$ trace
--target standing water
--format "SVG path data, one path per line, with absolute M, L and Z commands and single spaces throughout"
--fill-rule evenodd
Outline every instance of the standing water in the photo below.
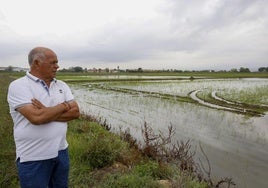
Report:
M 139 93 L 123 92 L 106 89 L 101 89 L 89 84 L 87 86 L 75 85 L 72 88 L 74 94 L 81 109 L 85 113 L 100 117 L 108 121 L 114 131 L 129 129 L 131 134 L 139 140 L 142 140 L 141 135 L 141 128 L 145 122 L 151 126 L 155 131 L 160 131 L 164 133 L 168 131 L 168 126 L 171 125 L 177 130 L 172 140 L 186 140 L 190 139 L 193 146 L 197 146 L 197 156 L 206 164 L 204 157 L 200 153 L 198 145 L 201 145 L 209 160 L 212 169 L 211 174 L 216 180 L 225 177 L 231 177 L 236 184 L 236 187 L 244 187 L 248 188 L 255 187 L 261 188 L 268 187 L 268 182 L 267 178 L 268 170 L 268 114 L 261 117 L 249 117 L 229 111 L 218 109 L 214 109 L 206 106 L 198 105 L 192 103 L 180 102 L 174 99 L 166 99 L 159 96 L 152 96 L 147 93 Z M 221 85 L 210 82 L 172 82 L 152 84 L 148 83 L 143 83 L 129 84 L 124 83 L 110 84 L 109 88 L 117 88 L 132 89 L 136 91 L 157 91 L 162 93 L 185 95 L 194 89 L 203 89 L 210 90 L 215 89 L 215 85 L 221 87 L 222 93 L 227 92 L 231 92 L 233 97 L 237 97 L 235 91 L 240 90 L 240 93 L 249 88 L 256 87 L 256 83 L 250 85 L 242 80 L 233 80 L 233 82 L 225 81 L 221 82 Z M 263 87 L 267 90 L 268 85 L 266 80 L 258 82 L 259 86 L 256 90 Z M 267 96 L 262 96 L 261 102 L 267 102 Z M 241 84 L 245 84 L 242 89 Z M 186 88 L 185 85 L 191 85 Z M 237 88 L 237 83 L 240 88 Z

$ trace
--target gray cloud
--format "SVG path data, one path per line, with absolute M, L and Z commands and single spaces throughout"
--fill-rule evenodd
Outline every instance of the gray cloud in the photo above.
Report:
M 82 66 L 92 62 L 109 63 L 121 63 L 150 60 L 150 63 L 161 54 L 174 54 L 175 59 L 177 54 L 186 54 L 191 61 L 185 63 L 195 62 L 191 65 L 195 68 L 197 63 L 203 63 L 207 66 L 212 63 L 222 64 L 230 63 L 230 67 L 249 65 L 255 61 L 255 66 L 263 66 L 267 64 L 268 44 L 268 12 L 266 8 L 268 5 L 268 1 L 257 0 L 253 1 L 249 0 L 225 1 L 197 1 L 189 0 L 185 1 L 167 0 L 165 5 L 159 9 L 159 15 L 153 18 L 141 20 L 124 20 L 107 24 L 97 31 L 93 33 L 89 30 L 81 31 L 81 37 L 69 35 L 62 35 L 35 37 L 27 37 L 22 39 L 14 33 L 9 35 L 9 41 L 0 36 L 0 55 L 1 59 L 18 54 L 25 53 L 25 49 L 30 49 L 31 45 L 46 45 L 51 47 L 56 50 L 65 61 L 79 62 Z M 8 29 L 0 25 L 0 33 Z M 170 62 L 170 66 L 176 66 Z

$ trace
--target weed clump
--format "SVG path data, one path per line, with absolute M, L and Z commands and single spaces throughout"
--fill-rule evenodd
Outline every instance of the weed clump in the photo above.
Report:
M 140 147 L 140 150 L 143 155 L 148 157 L 158 162 L 158 166 L 161 164 L 165 164 L 166 166 L 175 165 L 178 173 L 181 175 L 177 177 L 177 179 L 172 178 L 173 186 L 177 187 L 181 187 L 186 181 L 187 187 L 197 187 L 196 183 L 199 182 L 198 187 L 219 187 L 224 184 L 227 184 L 227 187 L 234 186 L 236 185 L 231 178 L 226 177 L 222 178 L 218 181 L 213 181 L 211 177 L 211 168 L 209 160 L 202 147 L 201 144 L 199 146 L 203 155 L 204 155 L 209 168 L 205 168 L 201 159 L 199 164 L 194 160 L 195 152 L 191 148 L 190 140 L 177 142 L 174 145 L 172 142 L 172 138 L 175 132 L 175 130 L 171 124 L 168 128 L 168 132 L 167 137 L 160 132 L 159 134 L 155 134 L 152 128 L 145 122 L 142 131 L 144 141 L 144 145 Z M 151 171 L 154 172 L 155 168 L 153 165 Z M 165 174 L 168 174 L 166 170 Z M 171 178 L 170 176 L 165 178 Z
M 114 138 L 108 137 L 104 134 L 101 134 L 91 140 L 88 144 L 88 148 L 84 155 L 84 159 L 89 163 L 90 167 L 95 168 L 93 169 L 98 168 L 97 169 L 112 165 L 119 156 L 120 152 L 121 151 L 123 146 L 120 142 L 119 138 Z

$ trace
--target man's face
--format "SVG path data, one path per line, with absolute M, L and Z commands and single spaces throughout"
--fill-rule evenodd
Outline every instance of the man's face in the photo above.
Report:
M 46 58 L 41 62 L 43 63 L 40 63 L 39 71 L 42 76 L 47 79 L 51 79 L 55 78 L 58 67 L 59 68 L 58 64 L 58 60 L 56 54 L 53 52 L 48 51 L 47 53 L 46 51 Z

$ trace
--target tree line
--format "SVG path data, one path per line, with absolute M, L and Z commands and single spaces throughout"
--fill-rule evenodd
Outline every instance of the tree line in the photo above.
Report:
M 156 72 L 236 72 L 234 73 L 243 72 L 251 72 L 249 68 L 243 67 L 238 68 L 240 69 L 235 68 L 228 70 L 230 71 L 224 70 L 217 71 L 213 70 L 183 70 L 173 69 L 153 70 L 154 69 L 148 70 L 144 70 L 140 67 L 136 69 L 128 69 L 124 70 L 119 68 L 119 66 L 116 68 L 112 69 L 106 68 L 105 69 L 97 68 L 99 69 L 95 68 L 90 69 L 79 67 L 81 66 L 74 66 L 76 67 L 71 67 L 67 69 L 65 68 L 64 68 L 58 71 L 63 72 L 97 72 L 95 73 L 104 72 L 108 73 L 121 72 L 137 72 L 139 73 L 151 71 Z M 0 67 L 0 71 L 11 72 L 19 72 L 26 71 L 26 69 L 17 67 L 7 66 L 9 67 Z M 258 70 L 258 72 L 268 72 L 268 67 L 260 67 L 256 70 Z
M 184 70 L 172 69 L 154 70 L 145 70 L 140 67 L 136 69 L 127 69 L 125 70 L 119 69 L 119 65 L 117 68 L 111 69 L 107 68 L 103 69 L 100 68 L 96 69 L 97 68 L 89 69 L 85 68 L 84 70 L 81 66 L 77 66 L 75 67 L 71 67 L 67 69 L 63 69 L 59 71 L 66 72 L 107 72 L 105 73 L 114 72 L 122 72 L 139 73 L 151 71 L 156 72 L 237 72 L 235 73 L 242 72 L 251 72 L 249 68 L 245 67 L 240 67 L 239 69 L 235 68 L 232 69 L 228 71 L 226 70 L 214 71 L 216 70 Z M 268 72 L 268 67 L 260 67 L 259 69 L 258 67 L 258 72 Z

